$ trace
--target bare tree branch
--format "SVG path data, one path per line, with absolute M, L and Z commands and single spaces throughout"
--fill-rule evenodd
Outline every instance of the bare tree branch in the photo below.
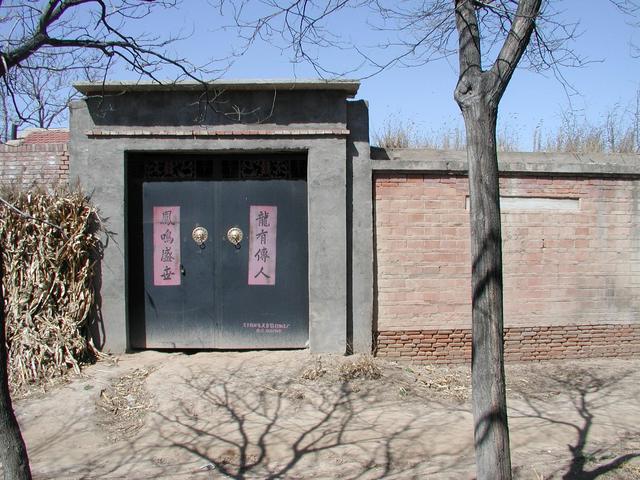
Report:
M 142 77 L 161 83 L 167 82 L 163 78 L 171 78 L 170 82 L 186 79 L 202 83 L 204 92 L 208 89 L 204 77 L 215 78 L 225 72 L 233 61 L 232 55 L 200 65 L 194 65 L 185 58 L 172 54 L 172 46 L 186 37 L 172 34 L 166 36 L 130 33 L 135 22 L 145 19 L 153 13 L 176 8 L 181 4 L 177 0 L 6 0 L 0 3 L 0 89 L 4 110 L 3 139 L 9 131 L 8 123 L 46 127 L 54 125 L 66 114 L 65 104 L 77 93 L 69 87 L 74 81 L 93 81 L 107 78 L 107 71 L 115 65 L 124 67 Z
M 482 59 L 480 35 L 474 2 L 470 0 L 455 0 L 456 25 L 458 30 L 459 46 L 459 65 L 460 71 L 458 84 L 455 90 L 455 97 L 460 103 L 462 98 L 471 95 L 478 95 L 473 90 L 473 86 L 477 84 L 482 73 Z
M 4 204 L 5 206 L 16 214 L 24 218 L 48 225 L 56 229 L 61 233 L 62 237 L 66 240 L 67 236 L 63 228 L 56 224 L 50 222 L 46 220 L 37 218 L 30 215 L 22 210 L 18 209 L 15 205 L 11 203 L 1 196 L 0 197 L 0 203 Z
M 519 1 L 515 15 L 508 33 L 496 60 L 490 70 L 496 82 L 493 94 L 495 97 L 493 101 L 497 104 L 502 96 L 520 60 L 526 51 L 530 41 L 531 35 L 534 30 L 536 20 L 540 13 L 542 0 L 534 0 L 530 1 Z

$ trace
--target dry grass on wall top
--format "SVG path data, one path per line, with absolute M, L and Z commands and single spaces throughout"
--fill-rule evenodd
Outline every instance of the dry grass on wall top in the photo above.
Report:
M 81 191 L 62 187 L 49 192 L 38 188 L 27 190 L 5 190 L 0 193 L 4 199 L 26 215 L 20 214 L 0 201 L 0 241 L 2 245 L 4 272 L 4 303 L 9 359 L 9 377 L 11 389 L 14 393 L 21 393 L 34 384 L 42 385 L 72 369 L 79 372 L 80 363 L 92 360 L 98 353 L 88 338 L 88 321 L 95 303 L 94 280 L 97 263 L 101 256 L 101 244 L 98 234 L 102 228 L 97 211 Z

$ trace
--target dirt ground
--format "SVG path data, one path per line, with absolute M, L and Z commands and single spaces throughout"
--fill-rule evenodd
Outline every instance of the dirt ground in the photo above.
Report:
M 366 357 L 312 356 L 306 351 L 169 353 L 148 351 L 99 362 L 68 382 L 14 401 L 30 456 L 35 479 L 145 479 L 149 478 L 208 479 L 226 478 L 349 479 L 474 479 L 474 463 L 468 367 L 409 367 Z M 516 479 L 640 479 L 640 359 L 624 360 L 605 359 L 507 365 L 507 375 L 512 458 Z

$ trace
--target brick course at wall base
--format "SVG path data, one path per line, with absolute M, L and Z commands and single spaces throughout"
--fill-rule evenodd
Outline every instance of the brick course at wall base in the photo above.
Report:
M 610 325 L 585 325 L 514 327 L 504 329 L 505 360 L 510 361 L 522 361 L 602 357 L 631 357 L 640 354 L 640 325 L 608 324 Z M 375 340 L 377 357 L 409 363 L 462 363 L 471 361 L 471 347 L 472 337 L 470 329 L 438 329 L 434 330 L 416 330 L 378 331 Z

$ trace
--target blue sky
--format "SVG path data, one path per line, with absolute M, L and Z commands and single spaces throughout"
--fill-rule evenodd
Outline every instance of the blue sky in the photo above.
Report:
M 587 67 L 562 69 L 563 74 L 575 91 L 571 95 L 551 73 L 537 74 L 521 69 L 516 72 L 500 106 L 499 129 L 506 126 L 524 148 L 530 148 L 533 130 L 540 124 L 544 130 L 553 131 L 561 121 L 560 112 L 569 108 L 569 101 L 574 110 L 596 123 L 616 104 L 623 110 L 631 106 L 640 87 L 640 58 L 632 58 L 630 43 L 640 44 L 640 26 L 633 27 L 607 0 L 551 0 L 559 5 L 568 21 L 580 21 L 579 36 L 573 46 L 578 53 L 592 61 Z M 458 109 L 453 99 L 453 91 L 457 78 L 457 59 L 453 57 L 418 67 L 390 69 L 363 81 L 357 97 L 369 100 L 372 131 L 380 130 L 387 120 L 402 121 L 423 132 L 436 132 L 462 125 Z M 175 47 L 180 55 L 199 62 L 211 57 L 224 57 L 240 44 L 234 31 L 220 29 L 231 20 L 219 16 L 205 0 L 185 0 L 180 10 L 155 16 L 139 28 L 163 32 L 193 31 L 192 36 Z M 309 65 L 291 63 L 289 53 L 266 43 L 257 43 L 242 57 L 238 59 L 222 78 L 312 78 L 318 76 Z M 333 19 L 330 28 L 346 40 L 363 44 L 376 42 L 373 32 L 364 23 L 367 13 L 360 10 L 343 12 Z M 324 63 L 338 70 L 347 70 L 357 62 L 351 51 L 322 51 Z M 125 79 L 127 74 L 114 72 L 111 79 Z M 356 78 L 366 72 L 349 75 Z

